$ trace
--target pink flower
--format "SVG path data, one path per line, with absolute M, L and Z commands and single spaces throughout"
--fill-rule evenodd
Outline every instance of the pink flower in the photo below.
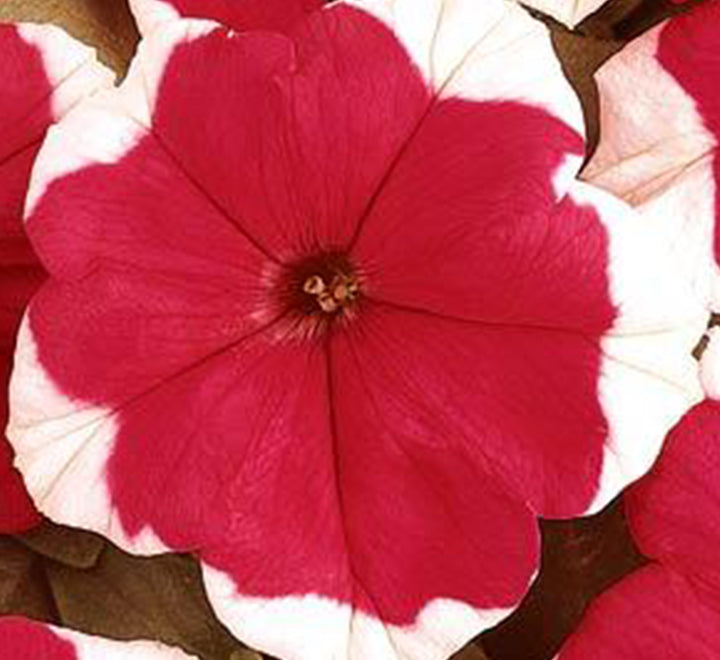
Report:
M 178 17 L 207 18 L 218 21 L 236 30 L 259 29 L 279 31 L 287 31 L 298 21 L 324 4 L 326 0 L 129 0 L 130 6 L 137 20 L 139 29 L 143 34 L 147 34 L 161 23 Z
M 114 641 L 78 633 L 18 617 L 7 617 L 0 617 L 0 648 L 6 660 L 193 660 L 180 651 L 154 642 L 140 641 L 126 642 Z
M 717 222 L 720 163 L 717 146 L 720 135 L 720 90 L 715 83 L 720 75 L 720 3 L 712 1 L 702 4 L 661 24 L 628 45 L 598 71 L 602 134 L 598 149 L 582 177 L 624 198 L 647 216 L 655 218 L 656 227 L 674 238 L 677 254 L 684 253 L 689 266 L 695 269 L 698 291 L 713 309 L 720 309 L 720 281 L 717 260 L 720 255 L 720 226 Z
M 209 597 L 222 620 L 243 640 L 284 659 L 325 660 L 334 657 L 440 659 L 504 616 L 522 597 L 538 565 L 536 515 L 571 516 L 599 508 L 652 464 L 666 431 L 701 395 L 692 352 L 707 319 L 652 227 L 615 198 L 573 179 L 583 156 L 581 110 L 555 58 L 546 28 L 517 6 L 500 0 L 455 4 L 368 0 L 359 8 L 341 2 L 309 16 L 286 36 L 261 31 L 236 33 L 206 21 L 167 20 L 146 38 L 124 86 L 81 106 L 51 132 L 36 165 L 28 201 L 29 235 L 52 277 L 33 301 L 17 347 L 10 434 L 34 500 L 54 520 L 98 531 L 132 552 L 193 551 L 202 560 Z
M 98 85 L 103 77 L 90 50 L 73 41 L 56 28 L 27 25 L 0 25 L 0 533 L 25 530 L 40 520 L 26 492 L 20 476 L 12 466 L 12 452 L 4 436 L 7 419 L 7 385 L 9 380 L 16 334 L 24 307 L 44 276 L 43 270 L 33 253 L 22 228 L 22 210 L 31 167 L 47 127 L 81 97 Z

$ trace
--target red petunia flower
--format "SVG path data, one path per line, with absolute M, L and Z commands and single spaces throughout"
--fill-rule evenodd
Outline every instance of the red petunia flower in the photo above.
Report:
M 75 42 L 55 28 L 30 25 L 0 25 L 0 532 L 14 532 L 26 529 L 38 522 L 39 517 L 24 488 L 21 477 L 12 466 L 12 452 L 4 436 L 7 419 L 7 391 L 16 334 L 24 306 L 43 278 L 43 270 L 33 253 L 22 227 L 23 204 L 33 162 L 47 127 L 63 114 L 83 96 L 103 82 L 104 74 L 94 61 L 92 51 Z
M 310 13 L 325 4 L 325 0 L 129 0 L 130 6 L 135 16 L 141 33 L 146 34 L 163 22 L 181 17 L 214 19 L 236 30 L 258 29 L 278 31 L 286 31 L 291 29 L 293 25 Z
M 629 526 L 640 549 L 651 561 L 600 596 L 590 607 L 578 629 L 567 641 L 557 660 L 644 660 L 649 657 L 655 660 L 713 660 L 720 652 L 720 572 L 716 549 L 720 543 L 720 402 L 708 399 L 691 410 L 671 433 L 659 461 L 650 473 L 624 496 Z M 710 355 L 703 358 L 703 371 L 718 373 L 720 365 L 720 337 L 715 329 Z M 622 622 L 623 633 L 619 635 L 618 622 Z
M 178 650 L 167 647 L 155 642 L 143 641 L 121 642 L 83 634 L 18 617 L 7 617 L 0 617 L 0 648 L 6 660 L 192 660 L 192 658 Z
M 623 203 L 574 179 L 583 151 L 581 110 L 555 58 L 546 27 L 504 0 L 458 3 L 369 0 L 361 8 L 339 3 L 312 14 L 286 36 L 264 32 L 235 33 L 205 21 L 169 20 L 147 37 L 123 87 L 77 109 L 50 133 L 34 171 L 28 205 L 28 230 L 51 278 L 34 300 L 20 335 L 13 386 L 11 436 L 29 488 L 41 509 L 55 520 L 98 531 L 132 552 L 194 551 L 203 563 L 209 596 L 222 620 L 245 641 L 284 659 L 321 660 L 333 657 L 438 659 L 446 656 L 519 603 L 538 565 L 536 515 L 571 516 L 599 508 L 651 465 L 667 430 L 701 394 L 691 350 L 704 330 L 707 315 L 675 268 L 668 246 Z
M 658 229 L 674 236 L 678 253 L 684 253 L 688 262 L 695 265 L 701 295 L 708 298 L 713 309 L 720 309 L 720 272 L 716 263 L 720 255 L 720 226 L 717 222 L 720 174 L 720 89 L 716 84 L 720 71 L 720 3 L 711 0 L 672 18 L 633 41 L 599 70 L 597 80 L 599 89 L 602 133 L 597 151 L 582 177 L 622 197 L 648 216 L 655 217 Z M 710 290 L 705 272 L 710 274 Z

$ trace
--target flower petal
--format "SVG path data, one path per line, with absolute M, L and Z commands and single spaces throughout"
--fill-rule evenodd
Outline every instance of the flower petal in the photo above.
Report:
M 578 630 L 566 643 L 557 660 L 635 658 L 714 658 L 720 645 L 720 601 L 717 596 L 720 574 L 710 548 L 715 548 L 720 540 L 720 508 L 718 504 L 718 442 L 720 434 L 720 403 L 708 399 L 687 413 L 670 435 L 660 458 L 649 474 L 625 493 L 624 502 L 631 532 L 640 549 L 653 563 L 633 573 L 600 597 L 591 605 Z M 617 621 L 625 621 L 624 634 L 618 634 Z
M 38 660 L 39 658 L 57 660 L 191 660 L 191 657 L 176 649 L 169 648 L 158 643 L 142 641 L 120 642 L 82 634 L 22 618 L 5 616 L 0 618 L 0 645 L 6 658 L 13 660 Z
M 647 660 L 674 660 L 681 657 L 696 660 L 711 660 L 717 657 L 717 650 L 720 646 L 720 612 L 716 597 L 710 597 L 676 573 L 659 565 L 651 565 L 637 571 L 611 588 L 591 604 L 578 629 L 568 640 L 558 655 L 556 660 Z
M 695 261 L 700 297 L 710 296 L 713 307 L 720 305 L 720 289 L 718 268 L 717 187 L 720 164 L 716 147 L 720 130 L 720 95 L 711 83 L 720 72 L 720 4 L 709 2 L 695 8 L 689 13 L 676 16 L 633 41 L 599 70 L 597 77 L 600 95 L 601 141 L 582 177 L 624 198 L 643 212 L 656 218 L 658 228 L 668 224 L 674 232 L 680 226 L 678 249 Z
M 325 443 L 331 456 L 310 458 L 316 470 L 312 481 L 289 478 L 303 469 L 286 448 L 278 476 L 264 475 L 285 486 L 274 489 L 271 504 L 252 498 L 250 508 L 264 513 L 262 528 L 262 556 L 251 562 L 243 545 L 226 546 L 227 560 L 207 552 L 206 562 L 229 573 L 235 584 L 215 571 L 206 571 L 209 596 L 219 614 L 236 633 L 251 644 L 280 657 L 301 660 L 317 657 L 430 658 L 446 658 L 480 631 L 497 623 L 521 600 L 537 567 L 538 537 L 534 515 L 497 478 L 495 467 L 476 449 L 465 435 L 455 410 L 445 411 L 430 387 L 428 377 L 441 378 L 423 352 L 399 349 L 399 332 L 405 345 L 418 342 L 411 321 L 391 328 L 389 314 L 371 321 L 364 318 L 356 333 L 337 333 L 324 348 L 326 362 L 325 406 L 330 406 L 330 426 Z M 315 491 L 315 479 L 326 485 L 340 525 L 329 525 L 324 506 L 312 506 L 315 525 L 276 521 L 277 509 L 298 522 L 303 514 L 294 508 Z M 318 525 L 325 538 L 336 532 L 334 549 L 307 533 Z M 269 599 L 269 579 L 281 581 L 286 597 Z M 287 574 L 283 549 L 289 546 L 299 566 Z M 310 381 L 308 391 L 321 389 Z M 442 393 L 452 401 L 453 390 Z M 434 346 L 435 337 L 424 336 Z M 283 528 L 281 537 L 271 535 Z
M 438 98 L 458 98 L 477 101 L 516 101 L 542 110 L 564 123 L 580 136 L 585 132 L 580 102 L 565 77 L 552 45 L 548 29 L 539 21 L 533 19 L 517 4 L 501 0 L 377 0 L 350 0 L 353 4 L 376 16 L 392 31 L 407 50 Z M 566 174 L 571 178 L 582 160 L 575 155 Z
M 24 307 L 45 276 L 25 236 L 22 227 L 22 210 L 32 164 L 48 126 L 81 98 L 100 86 L 110 82 L 109 73 L 97 64 L 93 51 L 72 40 L 56 27 L 28 25 L 0 25 L 0 69 L 2 73 L 0 92 L 0 500 L 0 530 L 6 532 L 23 530 L 35 524 L 39 519 L 25 491 L 19 474 L 12 469 L 12 453 L 3 433 L 7 420 L 7 385 L 10 373 L 15 336 Z
M 708 315 L 694 295 L 694 279 L 682 269 L 672 233 L 657 232 L 655 224 L 604 192 L 576 182 L 559 202 L 553 193 L 546 164 L 551 157 L 542 145 L 533 148 L 532 128 L 552 120 L 521 106 L 505 105 L 471 110 L 453 102 L 429 118 L 370 215 L 354 251 L 368 275 L 367 296 L 375 300 L 450 319 L 532 334 L 539 329 L 571 334 L 570 341 L 585 345 L 594 359 L 578 358 L 589 376 L 597 379 L 597 385 L 561 388 L 576 395 L 581 409 L 602 408 L 599 419 L 591 425 L 599 435 L 585 445 L 574 443 L 574 450 L 583 449 L 587 461 L 606 444 L 601 478 L 583 472 L 586 487 L 593 483 L 599 488 L 590 510 L 599 510 L 626 485 L 646 472 L 658 454 L 664 435 L 701 396 L 696 364 L 690 354 L 704 331 Z M 523 193 L 503 188 L 514 163 L 520 162 L 535 185 L 524 184 Z M 585 509 L 549 508 L 543 497 L 531 499 L 542 515 L 576 515 Z M 476 145 L 464 136 L 486 132 L 495 119 L 508 130 L 496 129 Z M 508 134 L 527 135 L 521 146 L 507 145 Z M 468 133 L 468 122 L 481 121 Z M 497 145 L 492 136 L 503 135 Z
M 326 0 L 129 0 L 130 6 L 135 16 L 142 34 L 146 35 L 165 21 L 174 19 L 180 16 L 186 17 L 214 19 L 236 30 L 262 30 L 285 31 L 290 30 L 295 24 L 309 13 L 322 7 Z
M 626 498 L 627 515 L 635 539 L 644 554 L 689 576 L 701 576 L 704 581 L 719 584 L 720 572 L 708 549 L 717 545 L 720 540 L 720 509 L 718 495 L 717 465 L 720 458 L 720 403 L 707 400 L 689 412 L 669 437 L 662 455 L 651 473 L 629 492 Z
M 172 374 L 167 345 L 176 343 L 173 336 L 140 331 L 141 341 L 108 343 L 103 323 L 120 328 L 122 305 L 135 310 L 142 299 L 141 313 L 158 320 L 162 312 L 148 309 L 154 300 L 169 300 L 143 289 L 132 298 L 127 277 L 116 301 L 111 283 L 104 292 L 88 292 L 109 307 L 84 316 L 72 303 L 87 296 L 75 283 L 66 293 L 47 285 L 33 303 L 30 318 L 36 328 L 63 318 L 64 327 L 38 331 L 48 337 L 71 337 L 62 347 L 56 342 L 43 360 L 51 364 L 55 348 L 81 381 L 98 382 L 86 368 L 99 367 L 110 385 L 103 397 L 120 403 L 114 410 L 68 401 L 48 381 L 42 390 L 37 386 L 43 370 L 32 364 L 32 340 L 27 326 L 20 335 L 15 382 L 23 383 L 27 369 L 34 375 L 38 419 L 13 417 L 12 437 L 22 436 L 21 466 L 38 505 L 50 517 L 99 531 L 134 552 L 196 549 L 208 567 L 210 597 L 228 625 L 247 641 L 282 657 L 310 659 L 320 652 L 335 653 L 346 646 L 373 651 L 373 657 L 393 658 L 393 644 L 401 657 L 444 658 L 485 627 L 495 624 L 523 596 L 537 562 L 537 531 L 531 511 L 495 484 L 484 460 L 473 462 L 468 451 L 435 436 L 402 454 L 371 439 L 380 436 L 359 421 L 371 417 L 392 424 L 359 398 L 363 391 L 332 390 L 339 403 L 357 400 L 357 408 L 336 411 L 346 424 L 333 437 L 327 410 L 330 395 L 325 354 L 316 347 L 306 350 L 261 335 Z M 328 647 L 309 646 L 308 629 L 300 625 L 297 637 L 278 622 L 287 615 L 300 622 L 312 617 L 313 607 L 302 599 L 283 598 L 306 593 L 322 594 L 322 609 L 359 623 L 348 638 L 346 624 L 325 638 Z M 345 346 L 339 346 L 343 362 L 334 367 L 338 380 L 360 380 Z M 169 370 L 162 382 L 143 373 L 118 369 L 122 363 Z M 403 507 L 381 509 L 391 483 Z M 78 483 L 93 484 L 92 496 L 79 501 L 74 494 Z M 389 624 L 394 643 L 388 648 L 382 622 Z M 147 438 L 152 438 L 153 452 L 142 449 Z M 502 534 L 493 526 L 496 519 L 503 519 Z M 399 426 L 397 442 L 408 442 Z M 184 412 L 158 416 L 161 410 Z M 432 440 L 438 448 L 422 446 Z

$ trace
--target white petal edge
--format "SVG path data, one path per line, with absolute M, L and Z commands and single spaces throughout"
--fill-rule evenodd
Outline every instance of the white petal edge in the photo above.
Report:
M 216 613 L 233 634 L 252 647 L 286 660 L 445 660 L 478 634 L 502 621 L 513 610 L 505 608 L 478 610 L 460 601 L 449 599 L 436 599 L 426 604 L 412 625 L 402 626 L 386 624 L 345 604 L 313 594 L 272 598 L 249 597 L 239 594 L 233 580 L 223 573 L 203 564 L 203 574 L 208 596 Z
M 599 89 L 601 134 L 598 147 L 582 174 L 582 178 L 619 196 L 634 205 L 642 204 L 669 186 L 688 166 L 701 160 L 716 146 L 716 139 L 706 128 L 693 98 L 686 93 L 671 74 L 661 66 L 657 56 L 661 34 L 666 24 L 661 24 L 630 43 L 599 69 L 595 76 Z
M 577 181 L 571 195 L 576 202 L 590 204 L 597 210 L 608 233 L 609 245 L 609 278 L 612 300 L 618 307 L 618 314 L 613 326 L 602 340 L 602 356 L 598 388 L 600 400 L 609 428 L 603 455 L 603 464 L 599 489 L 587 513 L 594 513 L 601 509 L 625 487 L 648 471 L 659 453 L 666 434 L 690 407 L 703 398 L 698 366 L 691 353 L 704 333 L 709 317 L 705 303 L 696 295 L 693 267 L 677 251 L 671 234 L 659 231 L 651 217 L 640 214 L 612 195 Z
M 524 5 L 538 10 L 571 28 L 575 26 L 606 3 L 608 0 L 518 0 Z
M 51 100 L 53 116 L 56 120 L 62 117 L 81 100 L 97 90 L 113 86 L 115 74 L 98 62 L 95 50 L 72 38 L 59 28 L 54 26 L 29 23 L 21 23 L 16 26 L 21 39 L 40 52 L 48 80 L 53 88 Z
M 151 641 L 117 641 L 76 632 L 67 629 L 54 626 L 46 626 L 58 637 L 72 644 L 75 650 L 78 660 L 198 660 L 194 656 L 190 656 L 178 649 L 166 646 L 160 643 Z
M 429 84 L 444 97 L 457 97 L 478 101 L 515 101 L 543 109 L 569 126 L 580 135 L 584 135 L 584 122 L 580 102 L 566 78 L 553 48 L 548 29 L 511 0 L 365 0 L 349 0 L 348 4 L 361 8 L 385 23 L 396 35 L 407 50 Z
M 26 219 L 30 217 L 38 202 L 53 181 L 95 164 L 116 162 L 129 152 L 150 129 L 151 119 L 164 69 L 173 51 L 178 45 L 199 38 L 217 28 L 218 24 L 211 21 L 182 21 L 178 20 L 141 42 L 126 78 L 119 87 L 101 91 L 79 104 L 58 123 L 50 129 L 34 165 L 27 194 L 24 214 Z
M 118 427 L 112 410 L 71 400 L 59 391 L 38 361 L 36 347 L 27 317 L 23 321 L 18 335 L 14 369 L 9 387 L 10 417 L 6 435 L 15 451 L 15 465 L 23 475 L 27 489 L 39 510 L 49 518 L 60 523 L 97 532 L 127 551 L 139 554 L 157 554 L 170 551 L 148 527 L 138 535 L 131 537 L 126 534 L 116 511 L 112 505 L 106 478 L 106 468 L 114 446 Z M 83 484 L 83 497 L 78 497 L 77 484 Z

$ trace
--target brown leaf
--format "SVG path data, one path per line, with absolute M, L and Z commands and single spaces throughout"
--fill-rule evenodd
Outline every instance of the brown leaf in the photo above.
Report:
M 489 660 L 477 642 L 472 642 L 459 652 L 452 656 L 451 660 Z
M 89 568 L 94 566 L 104 548 L 104 542 L 96 535 L 66 528 L 47 521 L 30 532 L 15 537 L 16 540 L 38 554 L 75 568 Z
M 28 549 L 10 537 L 0 535 L 0 615 L 16 614 L 50 622 L 57 622 L 57 613 L 52 593 L 49 587 L 41 560 Z
M 59 616 L 64 625 L 81 631 L 118 639 L 156 639 L 181 648 L 206 660 L 251 660 L 258 658 L 246 650 L 225 630 L 215 617 L 206 599 L 199 568 L 195 561 L 186 556 L 172 555 L 148 558 L 132 557 L 107 544 L 93 568 L 84 570 L 45 559 L 48 577 L 57 605 Z
M 622 509 L 622 501 L 618 499 L 599 514 L 586 518 L 564 521 L 542 521 L 543 542 L 540 574 L 519 608 L 497 627 L 481 636 L 482 643 L 486 653 L 493 660 L 548 660 L 553 659 L 562 643 L 577 625 L 586 607 L 592 599 L 615 582 L 645 563 L 645 559 L 638 552 L 629 533 Z
M 17 21 L 46 22 L 52 23 L 63 28 L 76 38 L 97 49 L 100 59 L 119 74 L 123 75 L 135 50 L 139 36 L 125 0 L 1 0 L 0 5 L 0 21 L 11 22 Z

